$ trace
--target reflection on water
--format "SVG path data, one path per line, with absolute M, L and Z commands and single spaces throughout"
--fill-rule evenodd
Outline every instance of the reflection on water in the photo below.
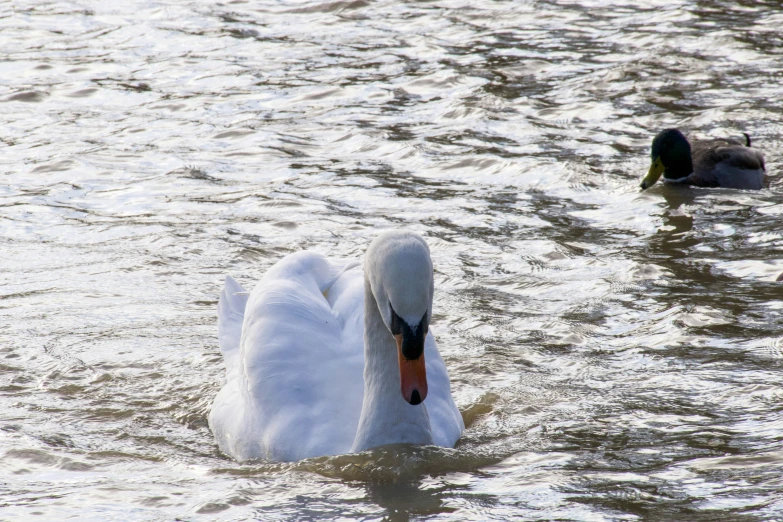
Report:
M 291 0 L 272 4 L 104 3 L 15 3 L 0 7 L 2 150 L 0 197 L 0 445 L 4 517 L 153 519 L 198 518 L 449 520 L 530 519 L 768 520 L 783 511 L 780 447 L 783 437 L 783 311 L 779 181 L 782 134 L 780 34 L 783 12 L 777 2 L 664 2 L 648 7 L 626 2 L 314 2 Z M 308 247 L 339 258 L 360 257 L 379 229 L 409 227 L 426 236 L 433 252 L 437 286 L 433 323 L 468 429 L 455 450 L 397 447 L 285 465 L 260 462 L 239 465 L 219 453 L 205 419 L 224 374 L 216 336 L 215 305 L 225 273 L 250 286 L 282 255 Z M 766 156 L 771 188 L 758 192 L 661 186 L 639 193 L 653 134 L 674 125 L 704 138 L 749 133 Z

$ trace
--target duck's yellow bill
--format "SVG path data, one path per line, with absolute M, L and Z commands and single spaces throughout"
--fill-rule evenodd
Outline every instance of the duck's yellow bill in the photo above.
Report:
M 656 183 L 665 170 L 662 162 L 661 161 L 660 157 L 656 157 L 653 161 L 647 174 L 643 180 L 640 186 L 642 190 L 646 189 L 650 187 Z

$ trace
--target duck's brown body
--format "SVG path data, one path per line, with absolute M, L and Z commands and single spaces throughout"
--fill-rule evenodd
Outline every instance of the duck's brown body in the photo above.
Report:
M 763 189 L 765 170 L 764 157 L 758 150 L 734 140 L 722 139 L 705 141 L 697 141 L 692 143 L 693 171 L 687 178 L 686 184 L 702 187 L 720 187 L 742 189 Z

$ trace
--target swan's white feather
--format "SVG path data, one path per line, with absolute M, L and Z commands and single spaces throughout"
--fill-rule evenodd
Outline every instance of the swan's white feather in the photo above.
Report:
M 227 275 L 224 288 L 221 293 L 218 305 L 218 333 L 220 349 L 224 357 L 227 369 L 234 371 L 238 366 L 236 362 L 241 335 L 242 323 L 248 298 L 247 292 L 231 277 Z
M 222 450 L 240 461 L 257 457 L 275 461 L 292 461 L 315 456 L 348 453 L 351 449 L 362 409 L 364 382 L 364 276 L 357 263 L 346 265 L 334 264 L 319 254 L 305 251 L 290 255 L 275 264 L 248 297 L 233 279 L 228 277 L 218 305 L 220 343 L 226 364 L 227 382 L 216 398 L 208 421 Z M 433 442 L 443 446 L 453 446 L 463 429 L 462 418 L 452 399 L 447 371 L 432 334 L 427 336 L 425 354 L 429 394 L 425 402 L 432 423 Z

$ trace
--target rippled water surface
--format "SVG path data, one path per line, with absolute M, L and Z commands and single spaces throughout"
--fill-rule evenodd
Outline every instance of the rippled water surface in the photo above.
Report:
M 783 9 L 778 2 L 655 2 L 655 9 L 624 2 L 290 0 L 275 2 L 11 2 L 0 7 L 0 518 L 163 519 L 405 519 L 756 520 L 780 517 L 783 505 L 783 284 L 774 281 L 783 270 L 783 189 L 779 180 L 783 140 Z M 216 333 L 216 301 L 226 273 L 250 287 L 281 256 L 307 247 L 340 258 L 359 257 L 379 229 L 411 228 L 427 236 L 436 268 L 435 330 L 451 373 L 455 396 L 468 427 L 456 449 L 396 448 L 290 464 L 239 464 L 219 453 L 205 418 L 225 375 Z M 770 187 L 758 192 L 661 187 L 639 193 L 652 134 L 671 125 L 703 138 L 749 133 L 767 159 Z

